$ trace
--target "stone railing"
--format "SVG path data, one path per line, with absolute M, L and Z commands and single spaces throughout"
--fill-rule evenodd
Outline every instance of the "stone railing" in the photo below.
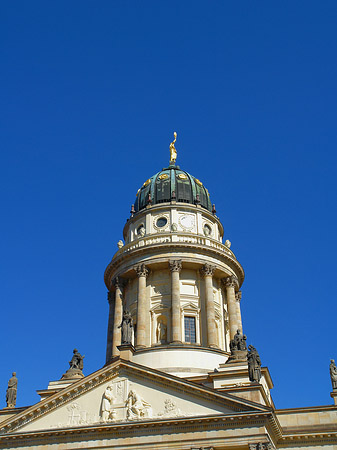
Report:
M 115 253 L 114 258 L 115 258 L 122 254 L 131 252 L 134 250 L 145 247 L 169 243 L 182 243 L 198 245 L 209 247 L 219 250 L 232 257 L 235 258 L 235 256 L 231 250 L 222 243 L 211 238 L 197 235 L 192 235 L 188 233 L 181 233 L 169 233 L 154 235 L 145 236 L 135 240 L 127 244 L 122 247 Z

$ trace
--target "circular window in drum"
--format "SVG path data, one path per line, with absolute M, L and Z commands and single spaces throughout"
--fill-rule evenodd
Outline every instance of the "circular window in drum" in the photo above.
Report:
M 205 236 L 210 236 L 212 232 L 212 230 L 210 226 L 206 224 L 205 224 L 203 228 L 203 229 Z
M 164 227 L 167 223 L 167 218 L 163 217 L 161 217 L 157 219 L 156 226 L 160 228 Z

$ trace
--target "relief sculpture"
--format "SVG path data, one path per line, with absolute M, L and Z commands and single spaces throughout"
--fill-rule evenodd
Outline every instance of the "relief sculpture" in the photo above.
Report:
M 126 413 L 127 420 L 136 420 L 148 418 L 152 418 L 152 408 L 150 404 L 140 397 L 134 390 L 130 390 L 126 403 L 127 409 L 127 415 Z
M 101 412 L 101 418 L 104 423 L 115 420 L 116 418 L 116 412 L 113 408 L 114 399 L 113 390 L 113 386 L 111 383 L 106 389 L 103 395 L 102 401 Z

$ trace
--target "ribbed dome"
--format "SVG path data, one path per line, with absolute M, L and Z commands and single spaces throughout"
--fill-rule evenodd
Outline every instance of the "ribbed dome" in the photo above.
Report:
M 212 212 L 212 206 L 208 191 L 199 180 L 183 170 L 178 166 L 171 164 L 169 167 L 165 168 L 147 180 L 139 190 L 138 190 L 134 206 L 136 212 L 144 208 L 149 204 L 157 204 L 174 201 L 192 204 L 198 204 Z

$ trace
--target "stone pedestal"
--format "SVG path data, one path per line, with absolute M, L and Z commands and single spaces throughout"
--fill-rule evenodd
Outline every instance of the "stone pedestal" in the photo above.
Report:
M 247 359 L 248 351 L 246 350 L 234 350 L 227 361 L 226 364 L 247 364 Z
M 333 399 L 334 400 L 334 404 L 337 405 L 337 390 L 333 390 L 330 394 L 330 395 Z
M 117 347 L 119 351 L 120 357 L 122 359 L 128 361 L 132 361 L 135 350 L 134 346 L 131 344 L 123 344 Z
M 64 373 L 60 380 L 68 380 L 66 379 L 74 380 L 84 378 L 84 375 L 81 369 L 77 369 L 71 368 L 72 369 L 68 369 L 65 374 Z

